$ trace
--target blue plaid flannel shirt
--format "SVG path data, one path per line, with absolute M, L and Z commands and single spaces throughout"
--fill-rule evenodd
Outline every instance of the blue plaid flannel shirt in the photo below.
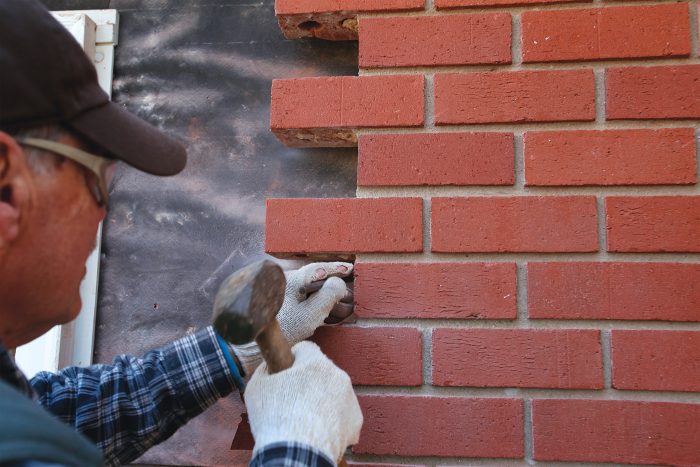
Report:
M 95 442 L 103 452 L 106 466 L 120 465 L 133 461 L 151 447 L 167 439 L 180 427 L 236 388 L 234 378 L 212 328 L 208 327 L 139 358 L 124 355 L 116 357 L 111 365 L 98 364 L 83 368 L 69 367 L 57 373 L 40 372 L 28 382 L 5 349 L 0 345 L 0 378 L 34 398 L 51 413 Z M 334 465 L 327 457 L 310 447 L 291 442 L 270 445 L 259 451 L 251 461 L 251 466 L 276 466 L 285 467 Z

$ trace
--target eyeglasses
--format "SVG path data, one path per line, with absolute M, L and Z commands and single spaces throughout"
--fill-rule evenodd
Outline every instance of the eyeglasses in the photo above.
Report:
M 35 138 L 17 138 L 16 141 L 22 145 L 28 146 L 49 151 L 58 154 L 76 162 L 90 170 L 97 178 L 96 182 L 91 183 L 87 183 L 89 189 L 91 193 L 100 207 L 104 207 L 107 202 L 109 184 L 113 177 L 116 167 L 116 161 L 92 154 L 74 147 L 54 141 Z

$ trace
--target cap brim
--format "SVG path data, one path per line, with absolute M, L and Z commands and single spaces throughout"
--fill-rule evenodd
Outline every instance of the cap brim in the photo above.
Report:
M 186 151 L 183 145 L 166 135 L 156 128 L 113 103 L 109 102 L 104 105 L 91 109 L 68 121 L 63 122 L 93 143 L 104 150 L 108 156 L 122 161 L 138 169 L 151 174 L 165 176 L 177 174 L 186 166 Z

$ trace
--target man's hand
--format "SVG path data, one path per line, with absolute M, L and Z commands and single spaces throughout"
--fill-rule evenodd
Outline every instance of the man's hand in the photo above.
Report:
M 336 262 L 312 263 L 297 270 L 285 272 L 287 281 L 284 302 L 277 316 L 281 329 L 291 346 L 311 336 L 329 314 L 332 309 L 344 296 L 346 292 L 346 285 L 340 277 L 351 276 L 353 267 L 352 263 Z M 251 376 L 262 360 L 258 345 L 254 343 L 233 347 L 233 351 L 241 364 L 247 376 Z M 300 288 L 312 282 L 327 279 L 322 288 L 308 297 L 299 292 Z
M 248 384 L 245 399 L 252 433 L 255 439 L 254 455 L 265 446 L 280 442 L 297 442 L 319 450 L 332 460 L 337 462 L 347 447 L 358 442 L 363 419 L 361 410 L 348 375 L 337 367 L 324 355 L 316 344 L 309 342 L 301 342 L 292 348 L 296 360 L 292 367 L 276 374 L 269 375 L 265 362 L 257 369 Z

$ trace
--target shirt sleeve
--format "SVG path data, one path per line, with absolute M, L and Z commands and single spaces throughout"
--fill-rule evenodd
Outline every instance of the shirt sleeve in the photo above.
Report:
M 32 378 L 31 383 L 40 404 L 64 422 L 74 427 L 94 442 L 103 452 L 106 465 L 120 465 L 133 461 L 151 447 L 170 437 L 177 429 L 215 403 L 218 399 L 231 393 L 237 387 L 211 326 L 182 338 L 163 348 L 149 352 L 140 358 L 123 355 L 116 357 L 111 365 L 95 365 L 83 368 L 69 367 L 56 374 L 43 372 Z
M 304 467 L 308 466 L 319 467 L 336 467 L 336 464 L 332 461 L 323 453 L 307 445 L 294 442 L 282 442 L 267 445 L 257 451 L 249 463 L 249 467 Z

